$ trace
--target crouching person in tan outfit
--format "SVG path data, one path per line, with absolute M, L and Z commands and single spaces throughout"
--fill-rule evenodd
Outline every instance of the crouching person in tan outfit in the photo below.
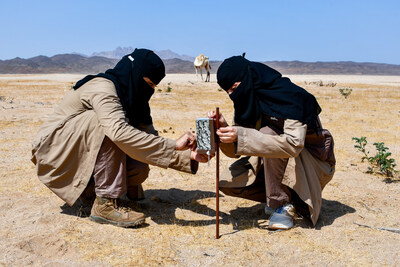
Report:
M 207 158 L 196 153 L 196 137 L 188 131 L 175 141 L 158 136 L 153 126 L 148 103 L 154 91 L 154 87 L 165 77 L 165 67 L 160 58 L 150 50 L 136 48 L 133 53 L 122 58 L 114 68 L 97 75 L 90 75 L 79 81 L 65 97 L 46 122 L 42 126 L 33 143 L 32 160 L 35 165 L 39 179 L 51 190 L 68 204 L 73 205 L 78 198 L 86 196 L 93 192 L 96 196 L 92 208 L 90 219 L 100 223 L 107 223 L 124 227 L 134 226 L 143 223 L 145 219 L 144 214 L 137 212 L 120 200 L 121 197 L 133 200 L 144 198 L 142 185 L 149 172 L 148 164 L 166 168 L 170 168 L 189 173 L 196 173 L 199 162 L 206 162 Z
M 249 61 L 242 57 L 237 56 L 226 59 L 220 66 L 217 73 L 218 84 L 227 92 L 234 103 L 234 126 L 229 126 L 224 117 L 220 115 L 220 128 L 217 133 L 221 141 L 221 149 L 226 156 L 235 157 L 244 156 L 230 166 L 229 170 L 221 173 L 220 190 L 228 195 L 266 203 L 265 211 L 270 220 L 268 227 L 272 229 L 290 229 L 294 224 L 293 219 L 297 211 L 303 215 L 308 216 L 315 226 L 319 216 L 322 202 L 321 194 L 324 187 L 332 178 L 334 173 L 335 159 L 333 151 L 333 139 L 329 132 L 322 128 L 318 115 L 321 110 L 314 96 L 302 88 L 295 85 L 287 78 L 283 78 L 279 72 L 263 64 Z M 215 111 L 209 111 L 208 115 L 211 119 L 216 117 Z

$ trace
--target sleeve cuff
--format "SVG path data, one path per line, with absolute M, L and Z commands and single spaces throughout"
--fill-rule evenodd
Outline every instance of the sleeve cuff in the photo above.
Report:
M 238 155 L 242 155 L 245 150 L 246 140 L 246 135 L 243 127 L 235 126 L 234 126 L 237 130 L 237 139 L 235 153 Z

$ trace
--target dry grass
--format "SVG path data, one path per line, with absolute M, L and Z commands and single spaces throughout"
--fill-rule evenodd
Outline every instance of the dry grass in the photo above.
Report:
M 141 205 L 148 218 L 144 227 L 133 229 L 126 229 L 93 223 L 87 217 L 88 211 L 66 205 L 39 182 L 30 159 L 30 143 L 43 121 L 71 86 L 81 75 L 1 75 L 0 80 L 0 158 L 1 162 L 0 179 L 0 265 L 11 266 L 42 265 L 73 266 L 154 266 L 158 265 L 175 266 L 256 266 L 275 265 L 394 266 L 400 264 L 399 255 L 400 235 L 391 232 L 359 227 L 354 222 L 377 227 L 400 228 L 398 212 L 400 182 L 386 183 L 382 177 L 366 174 L 366 165 L 360 163 L 361 156 L 354 148 L 352 137 L 366 136 L 370 142 L 384 142 L 389 148 L 396 163 L 400 163 L 400 77 L 346 76 L 297 76 L 291 77 L 294 82 L 304 87 L 316 96 L 323 110 L 321 117 L 324 126 L 334 134 L 336 146 L 337 170 L 334 178 L 324 191 L 322 214 L 316 228 L 311 227 L 308 222 L 299 219 L 294 229 L 284 232 L 271 232 L 265 229 L 267 221 L 263 213 L 263 206 L 255 202 L 221 196 L 220 227 L 221 239 L 215 240 L 215 159 L 208 165 L 202 164 L 196 176 L 153 167 L 149 178 L 144 184 L 147 199 Z M 164 137 L 176 139 L 186 130 L 195 130 L 194 120 L 218 106 L 229 122 L 233 115 L 232 103 L 224 92 L 219 91 L 216 82 L 206 83 L 197 82 L 194 75 L 168 75 L 159 86 L 163 92 L 156 92 L 151 101 L 152 115 L 156 127 Z M 337 83 L 336 87 L 319 87 L 308 84 L 320 80 Z M 352 94 L 346 99 L 338 92 L 341 87 L 353 88 Z M 221 169 L 226 168 L 233 160 L 221 156 Z M 172 89 L 169 94 L 165 90 L 169 85 Z

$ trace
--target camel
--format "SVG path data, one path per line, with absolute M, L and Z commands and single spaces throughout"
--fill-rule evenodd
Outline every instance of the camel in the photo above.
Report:
M 199 68 L 200 72 L 202 81 L 203 81 L 202 72 L 202 68 L 205 68 L 207 72 L 207 76 L 205 82 L 209 82 L 210 80 L 210 71 L 211 67 L 209 62 L 209 58 L 204 56 L 204 54 L 201 54 L 195 58 L 194 64 L 197 80 L 198 78 L 198 71 L 197 71 Z

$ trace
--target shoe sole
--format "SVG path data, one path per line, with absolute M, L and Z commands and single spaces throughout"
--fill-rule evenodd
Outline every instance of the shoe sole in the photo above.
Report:
M 268 225 L 268 229 L 275 230 L 288 230 L 294 227 L 294 225 L 293 225 L 290 227 L 286 226 L 282 224 L 274 224 L 272 225 Z
M 145 218 L 140 219 L 134 222 L 120 222 L 109 220 L 105 218 L 97 216 L 89 216 L 89 219 L 97 223 L 104 224 L 111 224 L 115 226 L 126 228 L 130 227 L 134 227 L 142 224 L 145 222 Z

